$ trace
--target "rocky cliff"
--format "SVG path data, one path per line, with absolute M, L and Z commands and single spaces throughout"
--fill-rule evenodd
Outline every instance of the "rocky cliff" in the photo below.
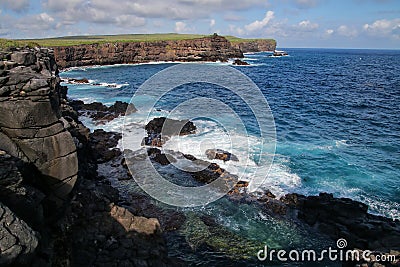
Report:
M 183 62 L 198 61 L 225 61 L 231 58 L 243 57 L 242 53 L 237 47 L 233 47 L 227 39 L 221 36 L 213 35 L 213 36 L 189 40 L 158 41 L 146 42 L 126 42 L 95 44 L 59 47 L 54 47 L 55 57 L 58 65 L 63 68 L 69 67 L 91 65 L 123 64 L 124 63 L 137 63 L 155 61 L 179 61 Z
M 105 162 L 118 153 L 108 147 L 109 142 L 113 147 L 117 144 L 111 137 L 114 133 L 97 132 L 92 134 L 78 119 L 78 114 L 66 101 L 66 87 L 61 86 L 53 51 L 48 49 L 25 49 L 15 48 L 7 51 L 0 51 L 0 121 L 0 266 L 171 266 L 158 220 L 134 215 L 127 208 L 118 205 L 121 201 L 118 191 L 110 186 L 104 177 L 99 177 L 97 173 L 97 162 Z M 122 108 L 124 113 L 128 105 L 118 103 L 106 110 L 118 117 Z
M 61 99 L 58 72 L 52 50 L 40 48 L 28 50 L 24 49 L 1 53 L 0 74 L 0 150 L 4 150 L 10 155 L 32 164 L 36 167 L 41 174 L 40 182 L 45 191 L 51 192 L 51 197 L 55 202 L 63 201 L 72 188 L 77 178 L 78 163 L 75 143 L 71 135 L 64 127 L 67 122 L 61 117 L 60 104 Z
M 260 39 L 258 40 L 247 41 L 239 42 L 235 42 L 231 45 L 237 49 L 244 53 L 251 52 L 273 51 L 275 51 L 276 47 L 276 41 L 271 39 L 270 40 L 266 39 Z

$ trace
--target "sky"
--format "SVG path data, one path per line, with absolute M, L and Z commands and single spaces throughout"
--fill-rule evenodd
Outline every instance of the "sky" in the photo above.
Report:
M 73 35 L 146 33 L 167 33 L 171 32 L 186 33 L 232 35 L 245 38 L 275 38 L 280 48 L 293 47 L 361 48 L 400 49 L 400 0 L 233 0 L 113 0 L 0 0 L 0 38 L 40 38 Z

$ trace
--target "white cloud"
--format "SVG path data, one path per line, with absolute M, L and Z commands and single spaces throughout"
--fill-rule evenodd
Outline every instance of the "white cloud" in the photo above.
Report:
M 292 37 L 301 38 L 312 33 L 317 31 L 319 28 L 319 24 L 312 22 L 309 20 L 303 20 L 298 23 L 293 25 L 288 23 L 288 19 L 276 19 L 273 11 L 268 11 L 262 20 L 257 20 L 251 23 L 246 25 L 242 28 L 240 27 L 236 27 L 231 25 L 229 30 L 231 34 L 236 34 L 240 36 L 244 35 L 256 37 L 261 36 L 267 36 L 276 38 L 278 37 L 282 37 L 286 38 L 290 36 Z
M 175 23 L 175 32 L 180 33 L 185 33 L 190 32 L 191 29 L 188 28 L 186 23 L 182 22 L 183 21 L 179 21 Z
M 143 26 L 146 24 L 146 20 L 143 18 L 132 15 L 122 15 L 115 18 L 115 20 L 117 25 L 123 27 L 136 27 Z
M 6 9 L 10 9 L 17 12 L 26 11 L 29 7 L 29 0 L 0 0 L 0 6 L 2 6 Z
M 364 31 L 366 31 L 369 35 L 376 36 L 385 37 L 390 36 L 396 38 L 400 38 L 400 18 L 396 18 L 398 19 L 389 20 L 385 19 L 377 20 L 371 24 L 365 24 L 363 27 Z
M 325 32 L 326 35 L 332 35 L 335 31 L 332 29 L 327 29 Z
M 121 0 L 117 3 L 112 0 L 43 0 L 43 7 L 48 10 L 60 13 L 61 16 L 72 16 L 79 20 L 86 20 L 87 15 L 90 10 L 98 12 L 102 11 L 107 13 L 109 17 L 120 15 L 133 15 L 146 18 L 165 18 L 179 20 L 205 18 L 209 18 L 211 14 L 216 12 L 237 11 L 241 11 L 259 6 L 266 6 L 265 0 L 250 0 L 246 1 L 238 0 L 171 0 L 167 1 L 163 0 L 137 0 L 133 1 L 129 0 Z
M 274 18 L 274 12 L 272 11 L 267 11 L 264 18 L 261 21 L 257 20 L 245 26 L 245 28 L 246 30 L 251 32 L 258 31 L 262 29 L 267 26 L 270 21 Z
M 39 32 L 43 33 L 43 31 L 45 31 L 58 28 L 57 27 L 57 23 L 53 17 L 46 13 L 39 13 L 41 14 L 32 15 L 28 16 L 18 19 L 12 23 L 15 28 L 23 32 L 27 33 L 32 34 L 32 32 Z
M 215 19 L 211 19 L 210 22 L 209 26 L 210 24 L 210 28 L 211 27 L 215 26 L 216 22 Z
M 41 21 L 48 23 L 50 23 L 54 22 L 54 18 L 49 15 L 46 13 L 42 13 L 38 15 L 37 18 L 38 19 Z
M 308 20 L 304 20 L 300 22 L 299 22 L 297 26 L 295 27 L 302 31 L 313 31 L 319 28 L 319 25 L 316 23 L 312 23 L 312 22 Z
M 357 36 L 358 34 L 357 30 L 351 27 L 344 25 L 342 25 L 338 27 L 337 30 L 336 30 L 339 35 L 346 37 L 352 38 Z

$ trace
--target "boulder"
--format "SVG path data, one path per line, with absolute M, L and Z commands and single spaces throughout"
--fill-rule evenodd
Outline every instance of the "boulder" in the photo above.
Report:
M 250 65 L 250 64 L 246 62 L 239 59 L 235 59 L 233 63 L 233 65 L 245 66 Z
M 146 130 L 148 134 L 160 134 L 168 136 L 179 135 L 186 135 L 195 133 L 196 129 L 196 127 L 193 122 L 186 120 L 176 120 L 163 117 L 158 117 L 160 118 L 155 118 L 148 123 L 145 127 L 145 131 Z
M 237 157 L 229 152 L 219 149 L 207 149 L 205 153 L 206 154 L 208 159 L 212 160 L 213 159 L 223 160 L 224 162 L 227 161 L 231 160 L 234 161 L 239 161 Z
M 176 120 L 163 117 L 158 117 L 160 118 L 155 118 L 150 121 L 145 127 L 147 134 L 142 143 L 142 145 L 145 145 L 161 147 L 171 136 L 178 135 L 183 135 L 194 134 L 196 130 L 196 127 L 193 122 L 186 120 Z
M 38 246 L 38 234 L 29 227 L 24 221 L 19 218 L 7 207 L 0 202 L 0 225 L 1 223 L 0 232 L 0 266 L 15 266 L 28 265 L 33 257 Z
M 130 115 L 138 110 L 135 107 L 132 103 L 126 103 L 121 101 L 117 101 L 109 107 L 99 102 L 95 102 L 86 104 L 82 101 L 78 100 L 73 100 L 70 105 L 74 108 L 75 111 L 79 112 L 79 114 L 88 116 L 99 123 L 104 123 L 112 120 L 120 116 Z
M 17 51 L 11 54 L 11 61 L 13 61 L 18 64 L 22 65 L 27 66 L 35 64 L 37 59 L 35 54 L 29 51 Z
M 91 148 L 94 154 L 94 158 L 96 159 L 97 163 L 103 163 L 109 161 L 117 156 L 121 155 L 121 151 L 116 147 L 118 143 L 122 136 L 121 133 L 111 132 L 107 132 L 102 129 L 98 129 L 89 135 L 89 139 L 91 144 Z
M 38 227 L 43 223 L 43 211 L 42 202 L 45 198 L 45 194 L 34 186 L 36 184 L 40 184 L 40 174 L 36 167 L 32 164 L 28 164 L 20 159 L 7 154 L 3 151 L 0 151 L 0 202 L 6 205 L 20 218 L 25 221 L 30 223 L 31 226 Z
M 170 161 L 175 162 L 176 160 L 171 156 L 172 157 L 167 157 L 167 155 L 163 153 L 160 152 L 162 151 L 156 148 L 152 147 L 147 149 L 148 155 L 150 158 L 152 160 L 162 165 L 168 165 L 172 162 Z
M 160 232 L 160 224 L 157 219 L 153 218 L 147 218 L 139 216 L 135 216 L 125 208 L 117 206 L 118 205 L 111 204 L 111 208 L 110 213 L 111 217 L 115 219 L 119 222 L 126 231 L 129 232 L 133 231 L 139 233 L 147 235 L 151 235 L 156 234 Z

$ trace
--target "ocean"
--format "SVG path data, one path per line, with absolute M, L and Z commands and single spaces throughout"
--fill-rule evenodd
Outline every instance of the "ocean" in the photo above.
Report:
M 326 192 L 332 193 L 336 197 L 348 197 L 368 204 L 369 212 L 400 220 L 400 63 L 400 50 L 314 49 L 285 49 L 290 55 L 285 57 L 270 57 L 270 53 L 247 53 L 244 59 L 251 66 L 231 66 L 250 78 L 259 88 L 266 99 L 273 115 L 276 128 L 276 149 L 272 166 L 259 163 L 259 149 L 251 144 L 256 144 L 260 137 L 259 130 L 250 109 L 234 94 L 222 87 L 201 82 L 179 86 L 158 101 L 152 117 L 168 115 L 180 103 L 196 97 L 209 97 L 225 103 L 237 113 L 245 125 L 248 135 L 231 132 L 243 146 L 250 140 L 250 153 L 241 153 L 246 147 L 236 146 L 232 152 L 239 158 L 239 162 L 228 162 L 214 161 L 232 173 L 245 171 L 243 179 L 252 181 L 255 167 L 269 174 L 257 190 L 268 189 L 278 196 L 293 192 L 310 195 Z M 118 100 L 129 102 L 132 96 L 145 81 L 160 71 L 175 65 L 175 63 L 153 63 L 147 64 L 85 67 L 71 69 L 59 74 L 63 78 L 88 78 L 92 84 L 69 84 L 68 98 L 82 100 L 88 103 L 96 101 L 109 105 Z M 207 206 L 191 209 L 214 217 L 224 226 L 247 237 L 271 244 L 276 247 L 308 247 L 315 243 L 322 247 L 328 241 L 318 237 L 311 237 L 301 229 L 269 217 L 247 204 L 237 206 L 223 198 Z M 165 148 L 191 154 L 207 161 L 204 151 L 211 146 L 222 149 L 230 147 L 223 142 L 226 133 L 220 123 L 229 120 L 223 113 L 214 110 L 217 121 L 203 118 L 194 121 L 198 129 L 195 135 L 172 139 L 166 143 Z M 81 118 L 90 129 L 102 128 L 108 130 L 121 131 L 124 118 L 118 118 L 104 125 L 97 125 L 88 118 Z M 148 114 L 141 113 L 140 109 L 128 119 L 132 129 L 139 136 Z M 131 149 L 140 149 L 141 138 L 131 144 Z M 198 64 L 227 65 L 231 63 L 200 63 Z M 185 250 L 175 243 L 176 251 Z M 198 255 L 192 255 L 195 263 L 198 259 Z M 134 101 L 149 101 L 145 98 Z

